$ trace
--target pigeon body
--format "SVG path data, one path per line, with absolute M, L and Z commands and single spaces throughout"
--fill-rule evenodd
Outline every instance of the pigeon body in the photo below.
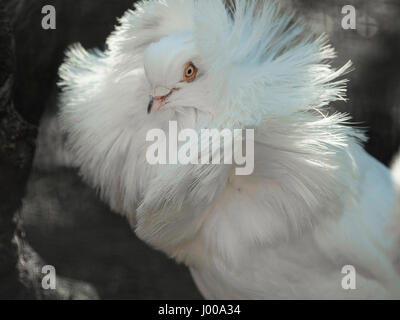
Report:
M 281 12 L 275 1 L 236 1 L 234 6 L 227 6 L 220 0 L 153 0 L 140 3 L 134 11 L 128 11 L 120 21 L 120 25 L 107 41 L 106 52 L 88 51 L 78 45 L 71 48 L 60 70 L 62 92 L 60 117 L 72 153 L 83 177 L 115 211 L 127 216 L 137 235 L 147 243 L 188 266 L 200 291 L 209 299 L 351 299 L 400 298 L 400 278 L 395 262 L 398 257 L 398 208 L 395 175 L 361 148 L 365 137 L 361 131 L 346 124 L 350 117 L 344 114 L 328 115 L 325 109 L 332 101 L 345 99 L 345 80 L 340 78 L 350 69 L 350 63 L 335 71 L 329 64 L 335 53 L 324 37 L 315 37 L 302 25 L 293 21 L 293 16 Z M 147 131 L 158 128 L 168 132 L 169 121 L 176 121 L 179 129 L 226 128 L 255 129 L 254 172 L 247 176 L 235 176 L 234 164 L 188 164 L 150 165 L 145 157 L 149 144 L 146 140 Z M 342 267 L 352 265 L 356 271 L 356 290 L 345 290 L 342 283 Z

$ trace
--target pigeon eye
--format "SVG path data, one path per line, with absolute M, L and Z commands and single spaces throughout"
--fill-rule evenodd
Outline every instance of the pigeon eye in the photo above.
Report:
M 197 70 L 196 66 L 192 63 L 191 62 L 186 66 L 183 77 L 183 81 L 190 82 L 194 81 L 196 78 L 197 74 Z

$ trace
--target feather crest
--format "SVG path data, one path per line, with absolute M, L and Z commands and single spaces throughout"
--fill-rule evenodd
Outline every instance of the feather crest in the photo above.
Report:
M 130 10 L 125 13 L 123 17 L 119 20 L 120 24 L 109 38 L 107 44 L 109 48 L 108 53 L 114 68 L 127 68 L 127 70 L 143 67 L 143 56 L 144 52 L 150 44 L 156 42 L 165 37 L 173 33 L 189 30 L 193 29 L 193 1 L 177 0 L 151 0 L 149 1 L 141 1 L 135 5 L 135 10 Z
M 198 48 L 209 71 L 209 80 L 210 92 L 215 92 L 214 102 L 218 105 L 224 107 L 222 113 L 231 115 L 231 120 L 240 119 L 243 125 L 257 125 L 271 116 L 284 116 L 299 111 L 325 107 L 329 102 L 345 99 L 345 88 L 346 80 L 337 80 L 351 68 L 351 61 L 336 71 L 330 65 L 330 60 L 336 56 L 333 48 L 327 44 L 326 36 L 316 37 L 304 32 L 304 27 L 293 20 L 293 15 L 281 13 L 277 1 L 236 1 L 234 13 L 226 9 L 222 1 L 206 0 L 197 2 L 195 20 L 195 32 Z

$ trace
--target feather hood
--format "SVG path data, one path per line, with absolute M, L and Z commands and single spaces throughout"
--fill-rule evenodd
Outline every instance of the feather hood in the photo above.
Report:
M 228 6 L 221 0 L 150 0 L 140 2 L 134 11 L 128 11 L 120 20 L 120 25 L 107 41 L 108 48 L 104 53 L 87 51 L 80 46 L 75 46 L 68 52 L 66 61 L 60 69 L 61 83 L 63 88 L 61 117 L 64 128 L 69 134 L 69 141 L 83 175 L 89 183 L 99 189 L 103 198 L 117 211 L 133 216 L 148 190 L 154 185 L 154 193 L 164 189 L 169 200 L 180 190 L 191 190 L 185 183 L 170 192 L 167 186 L 156 182 L 157 169 L 152 168 L 144 161 L 146 130 L 165 127 L 165 119 L 174 120 L 172 113 L 149 117 L 145 111 L 148 103 L 149 87 L 143 68 L 145 51 L 153 43 L 174 33 L 190 33 L 205 72 L 208 100 L 216 114 L 211 120 L 193 125 L 211 128 L 256 128 L 256 140 L 268 148 L 268 153 L 273 160 L 270 165 L 260 159 L 261 170 L 276 180 L 289 176 L 281 173 L 290 169 L 292 176 L 306 181 L 308 171 L 321 181 L 322 188 L 307 182 L 299 188 L 307 217 L 318 211 L 310 209 L 310 202 L 304 194 L 312 194 L 318 188 L 333 203 L 345 192 L 352 189 L 354 167 L 346 148 L 353 143 L 353 136 L 363 139 L 363 135 L 353 128 L 342 125 L 348 118 L 343 115 L 323 116 L 321 110 L 332 101 L 344 98 L 346 81 L 338 79 L 350 69 L 350 63 L 335 71 L 330 65 L 330 61 L 335 55 L 334 50 L 328 45 L 324 36 L 318 38 L 306 31 L 302 25 L 293 21 L 293 16 L 281 12 L 276 1 L 238 0 Z M 209 196 L 210 190 L 222 190 L 226 179 L 220 179 L 220 170 L 203 167 L 189 168 L 183 170 L 185 179 L 195 177 L 198 181 L 205 177 L 211 181 L 215 178 L 215 188 L 207 188 L 205 207 L 218 197 L 218 191 Z M 156 203 L 165 208 L 165 200 L 161 194 Z M 171 214 L 176 214 L 177 203 L 170 203 Z M 185 201 L 191 197 L 180 194 L 178 198 Z M 291 212 L 296 225 L 299 214 Z M 288 189 L 296 185 L 289 180 Z M 163 224 L 166 216 L 162 214 L 160 219 Z M 194 200 L 201 192 L 192 194 Z
M 317 37 L 305 29 L 304 25 L 293 21 L 293 15 L 282 13 L 276 1 L 235 1 L 230 6 L 221 0 L 152 0 L 139 3 L 134 11 L 128 11 L 120 21 L 121 24 L 107 42 L 109 48 L 107 52 L 110 67 L 120 70 L 130 70 L 143 67 L 143 53 L 150 44 L 176 32 L 191 32 L 198 52 L 206 71 L 208 90 L 214 108 L 218 110 L 220 121 L 241 126 L 254 126 L 271 117 L 287 116 L 295 112 L 318 109 L 323 107 L 336 100 L 345 100 L 345 80 L 340 78 L 351 68 L 351 61 L 336 71 L 329 63 L 335 56 L 335 52 L 324 35 Z

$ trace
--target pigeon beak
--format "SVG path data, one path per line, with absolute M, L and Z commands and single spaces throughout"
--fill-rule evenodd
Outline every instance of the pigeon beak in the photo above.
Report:
M 147 113 L 150 114 L 151 112 L 152 106 L 153 108 L 154 99 L 151 95 L 150 97 L 150 99 L 147 109 Z
M 161 110 L 162 107 L 164 107 L 166 99 L 175 91 L 179 89 L 175 88 L 171 90 L 170 90 L 165 94 L 164 95 L 150 96 L 150 100 L 147 109 L 147 113 L 150 114 L 155 107 L 157 110 Z M 155 90 L 155 93 L 160 93 L 160 90 L 157 91 Z M 165 88 L 161 88 L 162 89 L 164 89 L 163 93 L 166 93 Z M 160 89 L 160 88 L 156 88 L 156 89 Z
M 147 109 L 147 113 L 150 114 L 155 107 L 157 110 L 161 110 L 161 108 L 165 105 L 165 101 L 172 92 L 172 90 L 168 95 L 162 96 L 152 97 L 151 95 L 150 100 Z

